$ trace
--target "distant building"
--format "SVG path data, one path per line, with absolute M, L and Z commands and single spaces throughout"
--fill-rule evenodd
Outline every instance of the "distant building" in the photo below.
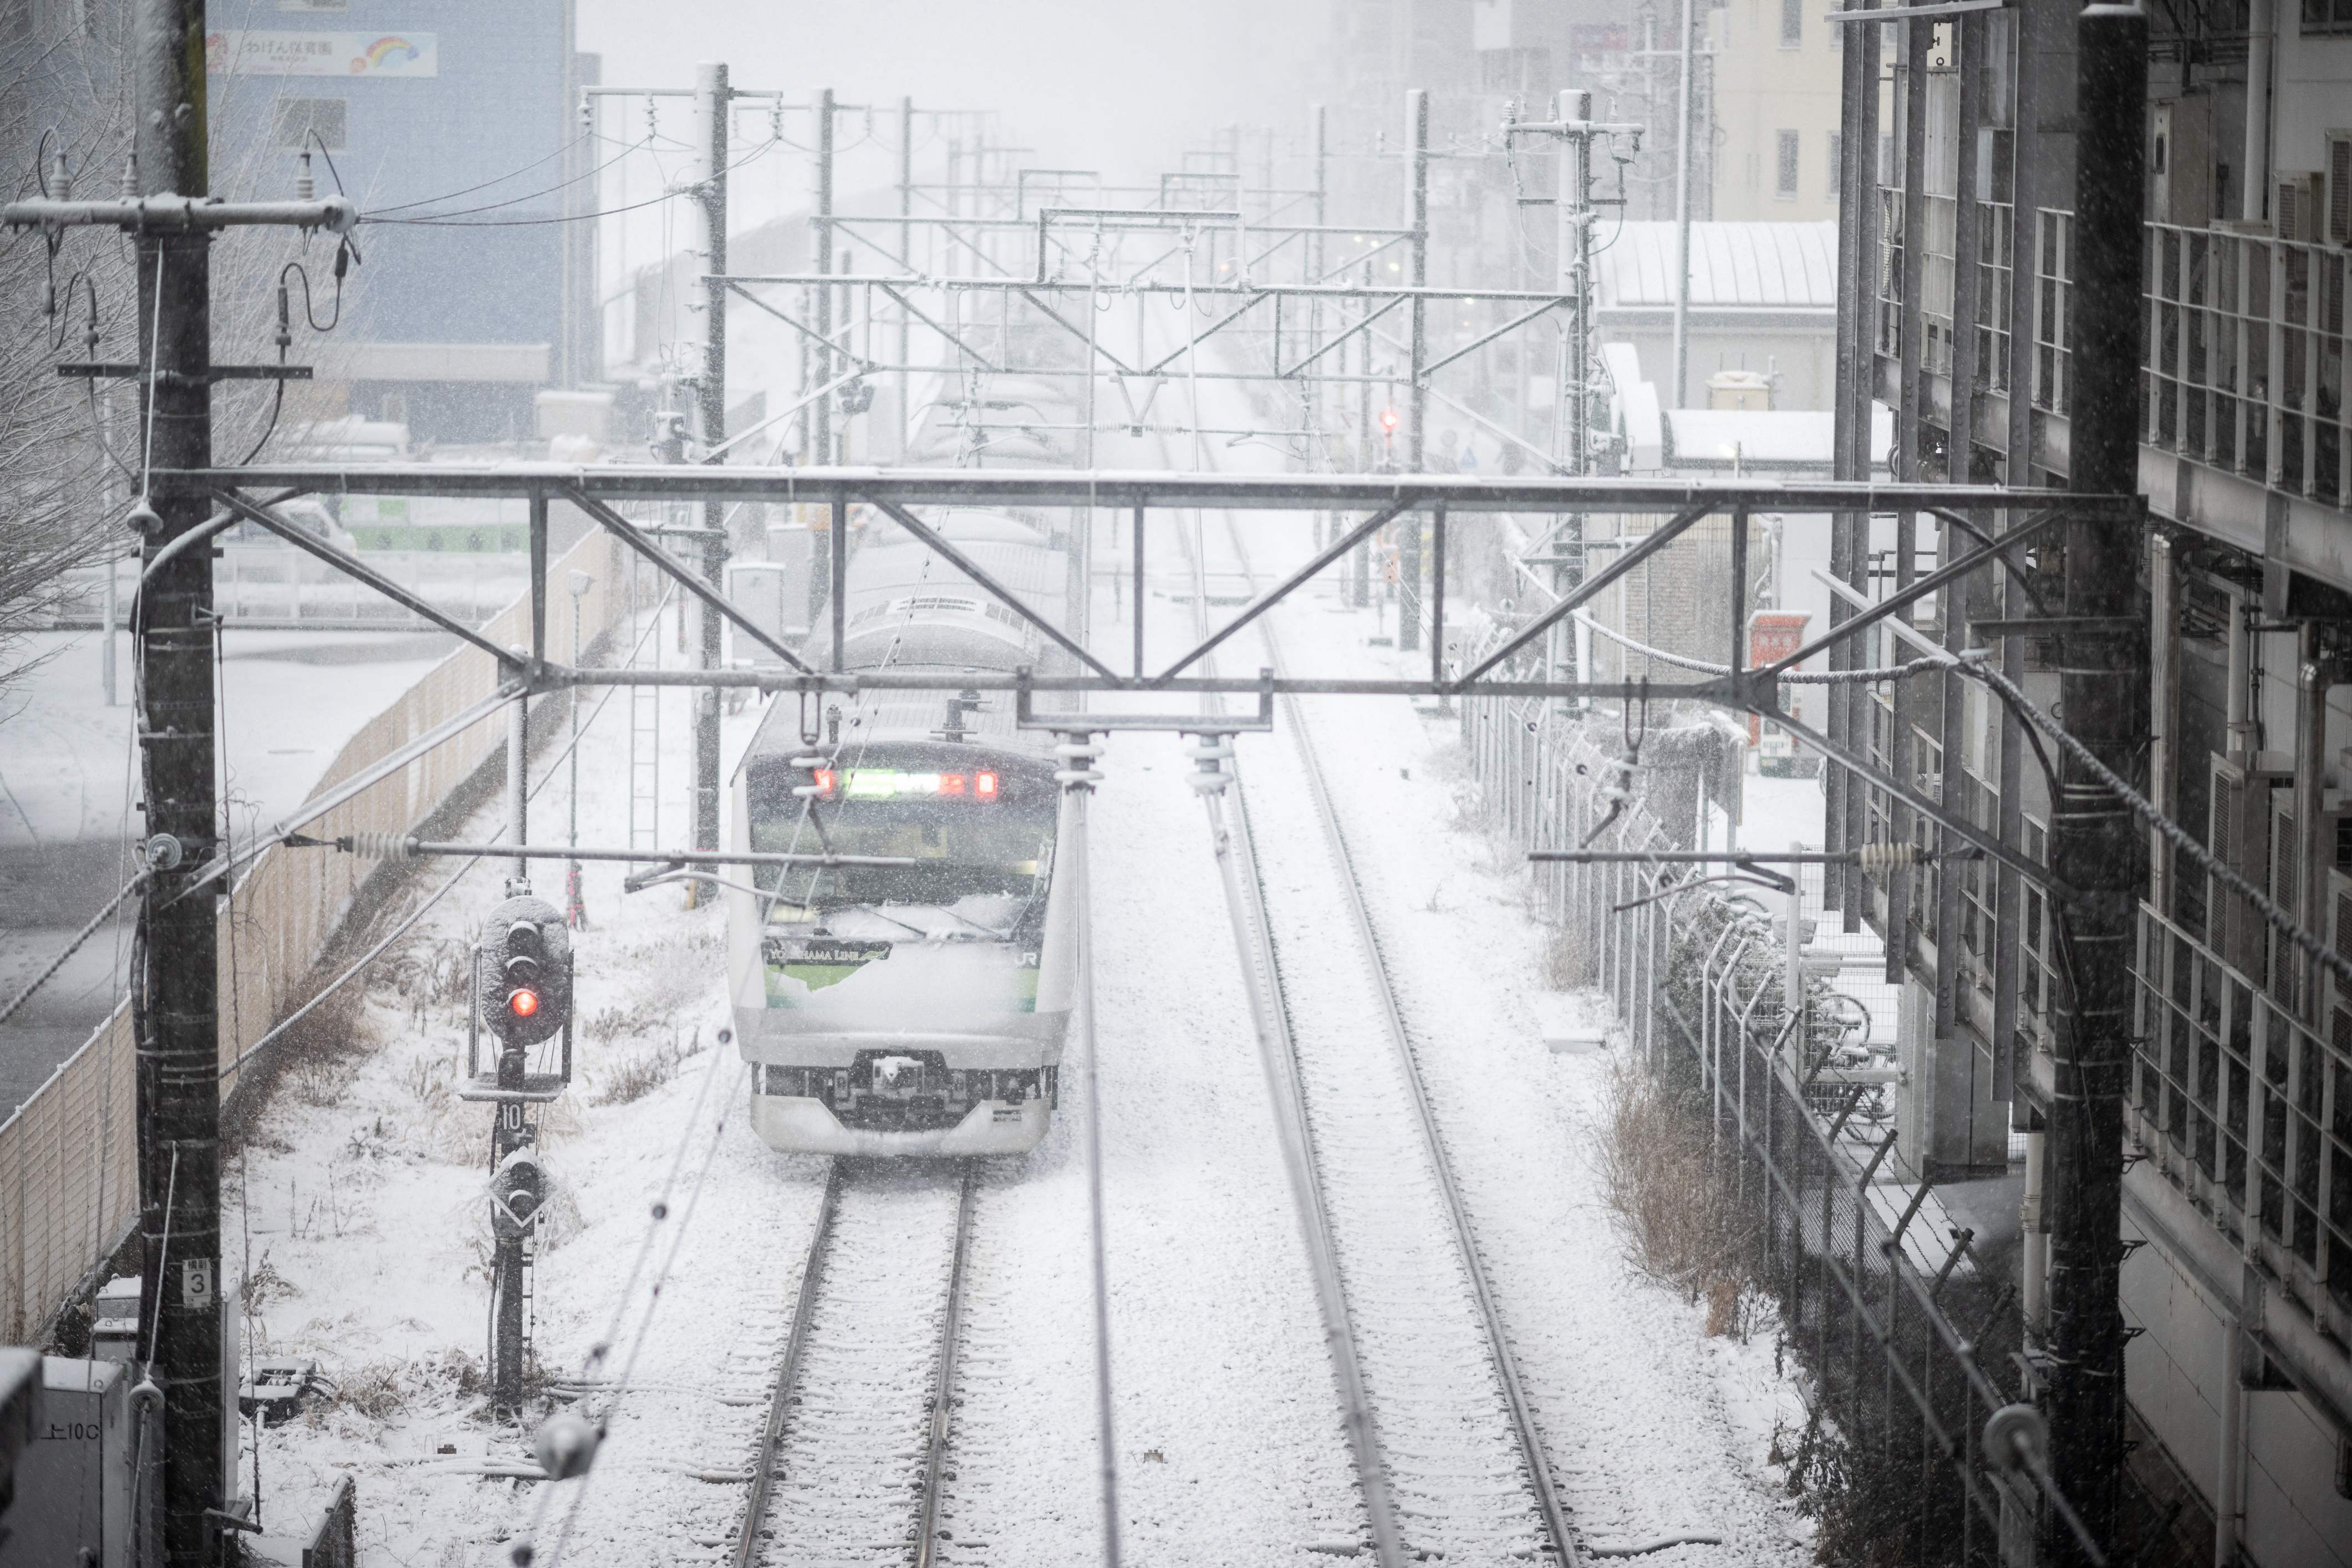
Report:
M 594 155 L 577 127 L 581 65 L 574 53 L 573 0 L 515 0 L 495 5 L 436 0 L 213 0 L 206 40 L 215 191 L 289 194 L 305 150 L 320 191 L 344 190 L 370 215 L 354 237 L 362 259 L 344 282 L 346 311 L 334 335 L 310 353 L 320 374 L 289 405 L 313 420 L 355 416 L 403 425 L 422 443 L 529 439 L 536 433 L 535 395 L 594 380 L 598 372 L 594 325 L 586 310 L 593 224 L 572 221 L 592 198 Z M 307 258 L 319 319 L 331 310 L 334 247 L 314 241 Z
M 1836 226 L 1834 223 L 1694 222 L 1691 236 L 1686 405 L 1706 407 L 1709 380 L 1721 372 L 1756 372 L 1766 379 L 1773 409 L 1822 409 L 1832 406 L 1836 326 Z M 1676 225 L 1664 222 L 1627 222 L 1603 233 L 1596 253 L 1597 319 L 1603 341 L 1633 343 L 1645 377 L 1671 405 L 1674 376 L 1672 355 L 1677 250 Z
M 1712 216 L 1717 220 L 1834 221 L 1838 209 L 1843 28 L 1826 22 L 1820 0 L 1730 0 L 1709 16 L 1709 37 L 1715 56 L 1713 110 L 1718 144 L 1712 183 Z

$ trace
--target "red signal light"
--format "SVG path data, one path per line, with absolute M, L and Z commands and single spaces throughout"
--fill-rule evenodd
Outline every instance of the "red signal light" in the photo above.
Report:
M 1379 417 L 1381 426 L 1384 431 L 1392 432 L 1396 430 L 1400 423 L 1400 413 L 1393 407 L 1383 408 Z
M 992 801 L 1000 799 L 1000 784 L 998 775 L 992 772 L 980 772 L 974 775 L 974 795 L 981 800 Z
M 528 989 L 518 989 L 509 995 L 508 1005 L 510 1012 L 518 1018 L 527 1019 L 535 1016 L 541 1008 L 541 999 L 535 992 Z

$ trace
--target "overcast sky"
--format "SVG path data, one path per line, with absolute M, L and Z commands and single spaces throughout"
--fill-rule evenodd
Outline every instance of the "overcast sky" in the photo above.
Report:
M 1020 142 L 1038 149 L 1025 163 L 1089 167 L 1132 175 L 1174 166 L 1183 147 L 1203 143 L 1210 127 L 1234 122 L 1296 126 L 1320 86 L 1329 0 L 578 0 L 580 47 L 601 54 L 607 85 L 690 85 L 697 60 L 725 59 L 737 88 L 835 89 L 842 100 L 890 102 L 912 93 L 919 105 L 998 110 Z

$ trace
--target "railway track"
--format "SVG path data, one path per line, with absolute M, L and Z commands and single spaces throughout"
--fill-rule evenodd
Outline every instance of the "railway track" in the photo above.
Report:
M 730 1561 L 738 1568 L 779 1563 L 929 1567 L 934 1563 L 975 1195 L 974 1168 L 872 1164 L 836 1159 L 830 1172 L 754 1458 L 746 1504 Z
M 1348 1331 L 1333 1331 L 1344 1405 L 1370 1422 L 1370 1445 L 1357 1447 L 1375 1553 L 1384 1565 L 1427 1554 L 1477 1563 L 1538 1558 L 1570 1564 L 1580 1560 L 1572 1524 L 1546 1458 L 1542 1436 L 1385 965 L 1361 885 L 1302 712 L 1286 698 L 1282 717 L 1292 754 L 1258 777 L 1277 785 L 1247 801 L 1237 779 L 1221 852 L 1232 857 L 1237 938 L 1286 1080 L 1276 1089 L 1309 1155 L 1310 1251 L 1338 1277 Z M 1255 583 L 1229 517 L 1228 534 L 1244 582 Z M 1268 663 L 1282 662 L 1275 628 L 1261 625 Z M 1332 953 L 1335 921 L 1348 957 Z

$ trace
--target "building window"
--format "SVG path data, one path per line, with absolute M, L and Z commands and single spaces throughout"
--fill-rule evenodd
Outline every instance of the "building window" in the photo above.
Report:
M 2352 137 L 2335 135 L 2327 140 L 2326 201 L 2326 240 L 2336 246 L 2352 245 Z
M 1774 195 L 1776 200 L 1794 201 L 1798 195 L 1801 133 L 1792 130 L 1781 130 L 1777 132 L 1776 178 Z
M 1801 47 L 1803 23 L 1803 0 L 1781 0 L 1780 43 L 1783 49 L 1795 49 Z
M 2301 30 L 2305 35 L 2320 34 L 2352 34 L 2352 0 L 2301 0 Z
M 1842 132 L 1833 130 L 1828 132 L 1827 188 L 1832 201 L 1842 199 L 1843 186 L 1843 145 Z
M 312 146 L 312 134 L 331 153 L 346 150 L 347 100 L 340 97 L 280 99 L 274 106 L 274 140 L 276 146 L 291 151 L 301 151 Z

